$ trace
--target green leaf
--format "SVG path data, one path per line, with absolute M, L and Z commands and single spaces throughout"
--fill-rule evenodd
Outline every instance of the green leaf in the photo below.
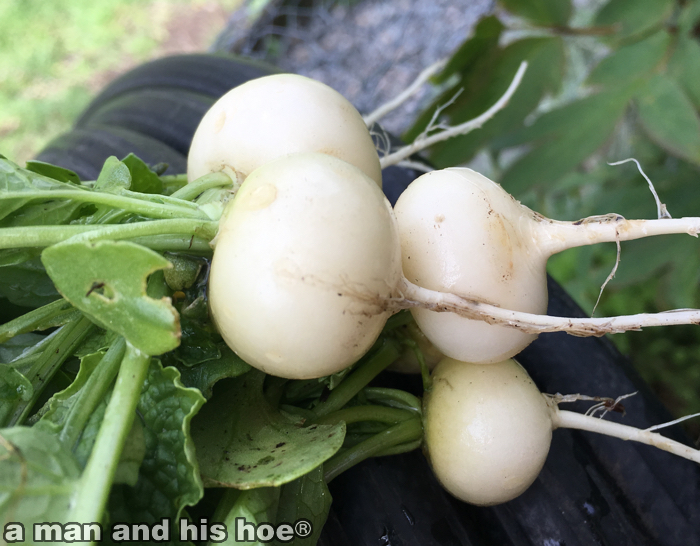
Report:
M 329 513 L 332 500 L 331 495 L 323 476 L 323 467 L 319 466 L 303 476 L 283 486 L 280 497 L 277 512 L 277 523 L 293 523 L 302 518 L 312 522 L 313 533 L 306 539 L 297 538 L 294 542 L 295 546 L 315 546 L 318 540 Z M 282 544 L 276 541 L 275 546 Z
M 700 110 L 700 42 L 691 36 L 682 36 L 678 41 L 672 56 L 669 62 L 668 73 L 678 81 L 697 110 Z
M 664 75 L 658 75 L 650 81 L 647 87 L 638 95 L 637 100 L 639 111 L 639 118 L 642 126 L 649 137 L 660 146 L 674 155 L 695 163 L 700 163 L 700 121 L 692 104 L 678 83 L 674 80 Z
M 648 77 L 665 57 L 671 40 L 670 34 L 663 29 L 642 40 L 623 47 L 601 61 L 591 73 L 589 77 L 589 83 L 593 85 L 600 85 L 608 87 L 618 87 L 628 85 L 631 80 Z
M 3 193 L 30 193 L 34 191 L 69 190 L 75 190 L 81 187 L 74 183 L 55 180 L 51 178 L 22 168 L 10 161 L 5 159 L 0 159 L 0 195 Z
M 216 345 L 220 355 L 218 359 L 213 360 L 209 360 L 200 364 L 192 366 L 179 365 L 178 367 L 181 371 L 183 384 L 188 387 L 198 388 L 207 399 L 211 398 L 213 386 L 221 379 L 238 377 L 250 371 L 251 366 L 238 357 L 235 353 L 222 342 Z M 169 353 L 168 356 L 177 352 L 177 350 L 173 353 Z
M 454 104 L 445 111 L 453 125 L 476 117 L 495 103 L 506 90 L 521 61 L 527 60 L 529 65 L 521 84 L 507 106 L 479 129 L 467 135 L 450 139 L 434 147 L 429 157 L 439 167 L 446 167 L 466 162 L 483 146 L 490 143 L 497 147 L 499 143 L 492 140 L 522 127 L 524 119 L 535 110 L 545 93 L 554 93 L 560 85 L 564 57 L 562 43 L 559 38 L 533 38 L 521 40 L 509 45 L 494 58 L 487 58 L 468 73 L 460 84 L 465 90 Z
M 118 193 L 122 190 L 128 190 L 131 186 L 131 175 L 128 167 L 114 156 L 110 156 L 105 162 L 94 186 L 96 190 L 113 193 Z
M 8 363 L 18 357 L 27 349 L 34 346 L 38 343 L 44 340 L 46 336 L 33 333 L 23 333 L 25 334 L 14 335 L 8 340 L 0 344 L 0 363 Z
M 64 449 L 56 436 L 39 429 L 23 427 L 13 427 L 0 430 L 0 518 L 4 521 L 21 521 L 28 530 L 32 528 L 33 523 L 44 522 L 65 522 L 73 492 L 80 473 L 79 468 L 72 454 Z
M 31 250 L 26 252 L 20 252 L 18 257 L 24 260 L 17 265 L 0 266 L 0 294 L 14 304 L 34 308 L 42 306 L 57 300 L 60 296 L 38 257 L 26 260 L 25 259 L 35 252 Z
M 165 271 L 165 280 L 169 287 L 174 291 L 182 291 L 191 287 L 195 282 L 205 262 L 203 260 L 187 256 L 183 256 L 176 254 L 168 254 L 167 257 L 174 267 Z
M 67 200 L 52 201 L 26 204 L 11 215 L 3 220 L 0 224 L 3 227 L 36 226 L 45 225 L 58 225 L 67 224 L 79 216 L 79 211 L 86 206 L 84 203 Z
M 533 23 L 537 25 L 548 26 L 562 26 L 566 25 L 571 15 L 571 4 L 570 0 L 499 0 L 499 2 L 505 9 L 518 16 L 528 19 Z
M 73 171 L 65 168 L 40 161 L 34 160 L 30 160 L 26 162 L 26 170 L 63 182 L 67 182 L 75 184 L 80 184 L 80 177 Z
M 226 392 L 212 398 L 204 407 L 193 424 L 192 432 L 205 485 L 217 487 L 225 486 L 241 489 L 282 485 L 294 480 L 320 465 L 334 454 L 342 445 L 345 433 L 344 422 L 337 425 L 314 425 L 305 427 L 276 411 L 267 401 L 263 393 L 264 373 L 252 370 L 246 374 L 228 383 Z
M 143 429 L 146 451 L 140 467 L 138 480 L 135 486 L 119 485 L 114 487 L 110 497 L 109 507 L 111 520 L 122 522 L 155 523 L 166 517 L 173 521 L 178 521 L 185 507 L 194 505 L 202 498 L 203 490 L 193 443 L 190 434 L 190 422 L 205 401 L 198 391 L 183 387 L 177 370 L 171 367 L 163 368 L 158 359 L 153 359 L 142 391 L 137 410 Z
M 434 78 L 436 83 L 444 83 L 448 78 L 456 73 L 468 71 L 473 64 L 477 62 L 479 58 L 483 57 L 485 51 L 495 50 L 498 45 L 498 41 L 502 32 L 505 27 L 496 16 L 489 16 L 481 19 L 474 29 L 473 36 L 464 42 L 448 61 L 442 72 Z
M 148 275 L 170 266 L 167 260 L 155 252 L 136 244 L 127 242 L 102 241 L 95 243 L 64 243 L 47 248 L 42 252 L 42 261 L 57 288 L 65 298 L 103 327 L 118 333 L 124 337 L 136 348 L 148 354 L 158 355 L 174 349 L 179 345 L 180 330 L 178 314 L 167 299 L 155 300 L 146 296 L 146 284 Z
M 50 431 L 55 432 L 59 430 L 75 400 L 80 394 L 87 380 L 100 362 L 106 351 L 92 354 L 86 356 L 81 359 L 80 367 L 77 375 L 71 384 L 65 389 L 53 395 L 46 405 L 40 421 L 35 426 L 43 427 Z
M 671 0 L 610 0 L 598 13 L 596 19 L 596 25 L 602 26 L 615 25 L 619 27 L 619 31 L 614 35 L 613 40 L 624 40 L 646 32 L 662 25 L 664 21 L 670 17 L 673 11 L 675 2 Z
M 504 174 L 500 182 L 511 194 L 520 195 L 533 185 L 550 185 L 576 167 L 603 145 L 612 133 L 618 121 L 624 112 L 628 101 L 628 96 L 622 92 L 604 92 L 575 102 L 542 115 L 535 123 L 516 134 L 507 142 L 510 146 L 537 141 L 540 145 L 514 163 Z
M 163 190 L 163 185 L 160 178 L 148 165 L 135 155 L 131 153 L 121 161 L 126 165 L 130 173 L 131 181 L 131 190 L 137 192 L 155 194 L 161 194 Z
M 6 364 L 0 364 L 0 405 L 14 408 L 14 404 L 21 401 L 26 402 L 32 398 L 34 391 L 31 381 L 16 369 Z
M 269 523 L 277 521 L 276 517 L 281 488 L 275 487 L 265 487 L 242 491 L 231 489 L 227 490 L 212 518 L 212 522 L 222 523 L 226 526 L 228 535 L 224 545 L 246 544 L 250 546 L 264 546 L 256 540 L 241 542 L 237 541 L 235 532 L 237 518 L 243 518 L 246 523 L 256 525 L 263 523 Z M 244 535 L 242 538 L 251 538 Z

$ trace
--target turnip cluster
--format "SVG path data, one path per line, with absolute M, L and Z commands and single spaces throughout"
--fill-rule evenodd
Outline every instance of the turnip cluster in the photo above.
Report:
M 349 102 L 328 86 L 300 76 L 274 75 L 244 84 L 221 98 L 205 116 L 194 138 L 187 164 L 190 182 L 211 172 L 224 172 L 233 178 L 236 192 L 222 214 L 209 279 L 210 314 L 225 341 L 243 360 L 269 374 L 292 379 L 316 378 L 339 372 L 361 358 L 376 341 L 390 315 L 410 307 L 420 331 L 443 359 L 433 371 L 433 385 L 425 397 L 425 451 L 438 478 L 453 495 L 476 504 L 492 504 L 512 499 L 531 485 L 545 461 L 554 427 L 602 428 L 559 411 L 552 398 L 541 394 L 526 373 L 512 358 L 544 331 L 565 330 L 582 335 L 600 335 L 646 325 L 689 322 L 688 315 L 571 320 L 546 318 L 546 260 L 554 253 L 573 246 L 631 239 L 659 233 L 697 233 L 700 229 L 696 219 L 635 221 L 613 216 L 566 223 L 549 220 L 521 205 L 498 185 L 468 168 L 433 171 L 414 180 L 393 209 L 381 191 L 380 159 L 364 120 Z M 650 433 L 635 436 L 625 427 L 604 433 L 657 444 L 666 439 Z M 698 461 L 697 452 L 668 441 L 663 447 Z

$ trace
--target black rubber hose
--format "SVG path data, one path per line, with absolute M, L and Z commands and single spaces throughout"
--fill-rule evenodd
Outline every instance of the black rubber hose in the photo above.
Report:
M 102 104 L 89 118 L 83 120 L 77 126 L 85 128 L 96 126 L 106 126 L 127 129 L 162 142 L 184 156 L 188 154 L 192 137 L 201 119 L 215 101 L 213 97 L 199 93 L 195 93 L 174 88 L 136 89 Z
M 84 125 L 102 105 L 121 95 L 140 89 L 149 89 L 168 88 L 204 94 L 216 99 L 232 88 L 249 80 L 279 71 L 271 65 L 230 55 L 208 54 L 203 53 L 178 55 L 166 57 L 149 62 L 131 70 L 110 83 L 92 102 L 77 121 L 77 125 Z
M 134 153 L 151 166 L 161 163 L 168 163 L 166 174 L 181 174 L 186 172 L 186 157 L 156 139 L 122 128 L 96 126 L 85 128 L 78 128 L 56 138 L 38 155 L 36 159 L 74 170 L 84 180 L 95 180 L 100 172 L 105 160 L 112 155 L 122 159 L 130 153 Z

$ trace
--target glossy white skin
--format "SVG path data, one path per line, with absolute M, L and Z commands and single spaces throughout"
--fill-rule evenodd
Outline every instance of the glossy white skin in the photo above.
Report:
M 320 152 L 340 158 L 358 167 L 381 187 L 381 169 L 377 152 L 368 130 L 361 116 L 350 102 L 330 87 L 312 79 L 292 74 L 277 74 L 249 81 L 233 89 L 218 100 L 204 116 L 195 133 L 188 156 L 188 182 L 211 172 L 223 171 L 242 180 L 259 166 L 287 154 L 303 152 Z
M 390 314 L 386 309 L 386 302 L 398 284 L 401 274 L 398 234 L 390 205 L 377 185 L 356 167 L 326 154 L 294 154 L 266 164 L 248 177 L 224 213 L 216 243 L 209 281 L 210 311 L 214 322 L 228 345 L 245 361 L 268 374 L 295 379 L 315 378 L 338 372 L 359 359 L 374 343 Z
M 453 293 L 464 297 L 518 311 L 542 314 L 547 310 L 546 267 L 548 254 L 539 250 L 535 240 L 538 216 L 515 200 L 497 184 L 470 169 L 452 168 L 425 174 L 414 181 L 401 196 L 394 207 L 400 233 L 404 274 L 408 280 L 424 288 Z M 461 361 L 480 363 L 497 363 L 514 356 L 534 340 L 535 336 L 506 327 L 464 318 L 452 313 L 441 313 L 418 308 L 412 310 L 416 322 L 436 347 L 446 355 Z
M 447 491 L 463 501 L 478 505 L 492 505 L 508 501 L 523 493 L 537 477 L 543 466 L 549 450 L 553 428 L 549 406 L 524 369 L 512 359 L 493 365 L 475 365 L 446 358 L 434 369 L 432 390 L 426 394 L 424 405 L 424 421 L 426 453 L 436 476 Z

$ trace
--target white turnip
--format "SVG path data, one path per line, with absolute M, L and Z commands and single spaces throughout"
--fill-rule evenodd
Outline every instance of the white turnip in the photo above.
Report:
M 348 100 L 325 84 L 302 76 L 290 74 L 278 74 L 252 80 L 231 90 L 216 102 L 202 119 L 194 135 L 188 157 L 188 178 L 190 182 L 211 172 L 223 171 L 233 179 L 241 181 L 259 166 L 287 154 L 303 152 L 317 152 L 332 155 L 352 164 L 361 170 L 381 187 L 381 169 L 377 152 L 369 132 L 361 116 Z

